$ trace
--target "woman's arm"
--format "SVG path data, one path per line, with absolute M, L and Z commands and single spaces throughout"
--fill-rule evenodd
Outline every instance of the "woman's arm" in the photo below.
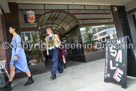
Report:
M 16 35 L 15 43 L 16 41 L 16 47 L 15 56 L 18 56 L 20 52 L 21 46 L 21 37 L 18 35 Z
M 60 40 L 57 34 L 55 34 L 56 41 L 59 43 L 60 43 Z
M 16 35 L 16 40 L 15 38 L 16 45 L 16 49 L 14 57 L 14 61 L 17 61 L 18 60 L 18 56 L 20 52 L 21 48 L 21 37 L 18 35 Z

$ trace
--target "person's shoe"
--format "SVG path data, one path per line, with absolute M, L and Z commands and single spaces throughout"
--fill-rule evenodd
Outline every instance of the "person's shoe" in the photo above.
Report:
M 51 76 L 50 78 L 51 80 L 55 80 L 56 78 L 56 76 Z
M 66 64 L 65 62 L 64 67 L 66 70 Z
M 63 71 L 61 72 L 58 71 L 60 74 L 64 72 Z
M 34 81 L 32 77 L 30 77 L 29 76 L 28 81 L 23 85 L 26 86 L 30 85 L 34 83 Z
M 0 90 L 12 91 L 10 90 L 12 90 L 11 86 L 11 82 L 8 81 L 6 85 L 4 87 L 0 88 Z

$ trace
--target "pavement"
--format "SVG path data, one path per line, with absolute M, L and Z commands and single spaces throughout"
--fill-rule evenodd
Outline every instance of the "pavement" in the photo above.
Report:
M 97 60 L 90 62 L 85 63 L 75 62 L 69 61 L 68 64 L 76 64 L 72 66 L 68 66 L 68 68 L 61 74 L 57 73 L 57 79 L 55 80 L 51 80 L 49 79 L 50 75 L 50 72 L 46 72 L 41 74 L 34 75 L 33 77 L 35 81 L 35 83 L 29 86 L 25 87 L 24 84 L 27 80 L 27 78 L 15 79 L 13 82 L 12 87 L 13 85 L 13 90 L 11 91 L 136 91 L 136 78 L 130 77 L 127 78 L 127 89 L 122 88 L 120 85 L 115 84 L 108 82 L 110 83 L 105 83 L 104 80 L 104 73 L 105 59 L 99 59 L 101 60 Z

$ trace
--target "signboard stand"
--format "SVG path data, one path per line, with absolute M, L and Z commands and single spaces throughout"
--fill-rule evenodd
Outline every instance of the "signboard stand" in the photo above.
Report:
M 106 53 L 105 68 L 104 81 L 107 82 L 112 82 L 118 84 L 122 86 L 122 88 L 126 88 L 127 86 L 127 75 L 130 76 L 136 77 L 136 61 L 135 56 L 133 52 L 133 44 L 131 44 L 131 42 L 129 38 L 130 37 L 124 36 L 126 37 L 122 37 L 117 39 L 108 40 L 106 46 Z

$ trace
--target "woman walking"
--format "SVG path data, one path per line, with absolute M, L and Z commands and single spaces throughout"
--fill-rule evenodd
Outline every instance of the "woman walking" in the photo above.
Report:
M 53 65 L 52 63 L 51 75 L 50 79 L 54 80 L 55 78 L 56 80 L 56 71 L 58 70 L 59 73 L 62 73 L 63 72 L 63 68 L 62 64 L 58 63 L 58 48 L 60 45 L 60 39 L 59 39 L 57 34 L 53 34 L 53 32 L 51 28 L 47 28 L 49 29 L 46 29 L 46 31 L 48 35 L 45 39 L 46 43 L 46 47 L 47 55 L 50 55 L 52 59 Z
M 21 48 L 21 39 L 20 35 L 17 34 L 17 31 L 16 26 L 13 25 L 10 27 L 9 28 L 10 35 L 11 33 L 13 36 L 11 44 L 12 44 L 12 54 L 10 64 L 10 76 L 8 81 L 6 85 L 1 89 L 6 90 L 8 89 L 9 90 L 13 89 L 11 88 L 11 84 L 13 80 L 14 76 L 16 72 L 21 72 L 19 71 L 26 73 L 27 77 L 28 75 L 28 81 L 23 85 L 27 86 L 33 83 L 34 83 L 34 81 L 28 68 L 26 56 L 23 48 Z

